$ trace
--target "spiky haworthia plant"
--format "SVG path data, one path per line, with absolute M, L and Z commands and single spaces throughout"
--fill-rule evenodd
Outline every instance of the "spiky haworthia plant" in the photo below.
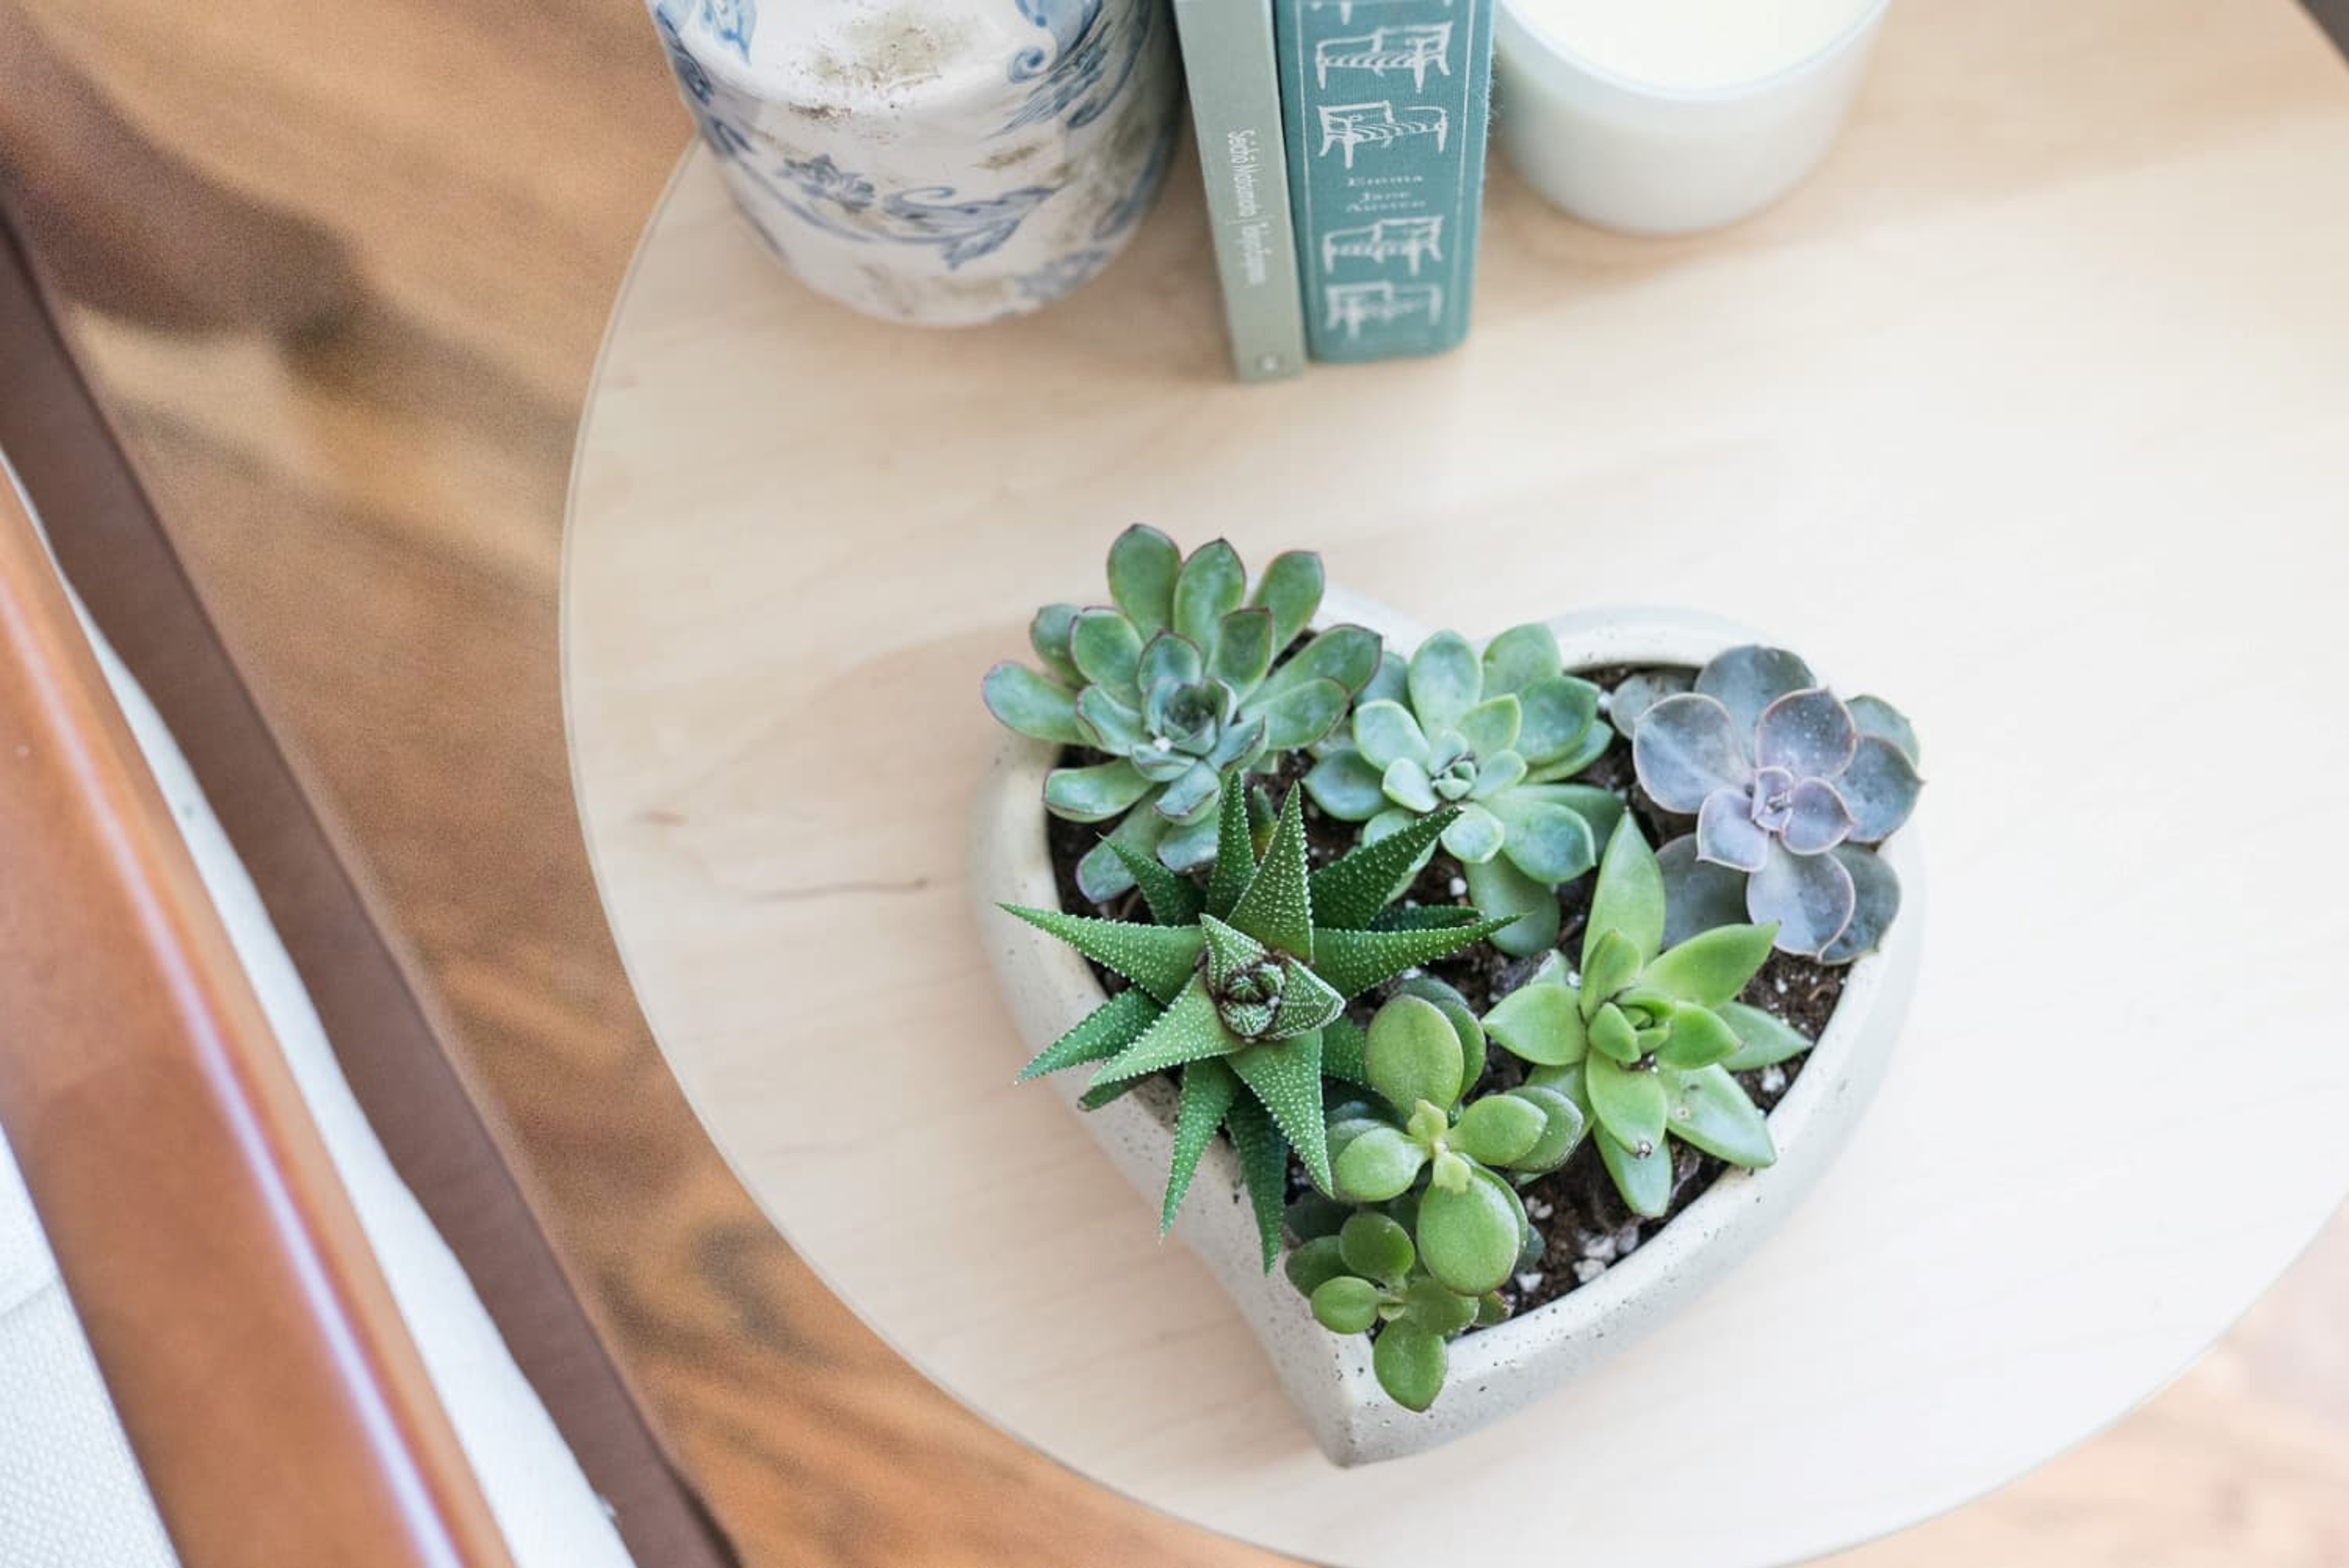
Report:
M 1570 979 L 1557 957 L 1486 1013 L 1481 1023 L 1494 1042 L 1534 1066 L 1526 1084 L 1560 1092 L 1588 1116 L 1601 1160 L 1626 1203 L 1642 1217 L 1661 1218 L 1671 1202 L 1673 1162 L 1667 1140 L 1674 1137 L 1735 1165 L 1754 1168 L 1774 1163 L 1776 1155 L 1764 1118 L 1732 1075 L 1787 1059 L 1811 1044 L 1785 1023 L 1735 999 L 1768 959 L 1776 931 L 1767 925 L 1724 925 L 1667 947 L 1664 886 L 1657 857 L 1628 817 L 1610 837 L 1594 892 L 1578 978 Z
M 1463 864 L 1470 898 L 1481 910 L 1520 917 L 1494 944 L 1515 956 L 1534 954 L 1556 942 L 1560 920 L 1555 888 L 1591 869 L 1599 834 L 1610 827 L 1620 805 L 1609 792 L 1562 783 L 1597 760 L 1613 736 L 1599 717 L 1599 688 L 1565 672 L 1554 636 L 1546 626 L 1531 623 L 1493 639 L 1481 658 L 1457 632 L 1430 637 L 1405 665 L 1390 656 L 1355 709 L 1348 743 L 1330 746 L 1305 781 L 1320 809 L 1340 820 L 1364 822 L 1366 838 L 1375 840 L 1430 813 L 1456 805 L 1460 813 L 1443 836 L 1443 847 Z
M 1135 877 L 1119 849 L 1133 850 L 1175 870 L 1195 869 L 1214 855 L 1220 780 L 1326 738 L 1378 668 L 1381 639 L 1365 628 L 1340 625 L 1317 635 L 1276 670 L 1273 663 L 1309 623 L 1322 598 L 1325 576 L 1318 555 L 1296 551 L 1276 557 L 1249 593 L 1245 567 L 1229 544 L 1216 539 L 1183 559 L 1170 538 L 1137 524 L 1118 536 L 1107 556 L 1108 587 L 1114 608 L 1047 605 L 1031 624 L 1030 639 L 1044 671 L 1006 661 L 990 670 L 983 683 L 984 701 L 1001 723 L 1037 739 L 1105 753 L 1105 761 L 1053 770 L 1044 788 L 1047 809 L 1068 821 L 1118 825 L 1079 865 L 1079 888 L 1097 903 L 1133 888 Z
M 1569 1097 L 1551 1086 L 1526 1086 L 1468 1099 L 1485 1060 L 1484 1030 L 1456 992 L 1432 981 L 1413 980 L 1378 1010 L 1367 1033 L 1363 1066 L 1378 1100 L 1332 1107 L 1329 1131 L 1338 1195 L 1361 1209 L 1334 1235 L 1308 1236 L 1290 1261 L 1289 1277 L 1309 1295 L 1316 1318 L 1335 1334 L 1379 1331 L 1371 1359 L 1381 1386 L 1407 1409 L 1425 1410 L 1440 1391 L 1449 1363 L 1444 1343 L 1476 1322 L 1497 1322 L 1506 1309 L 1495 1292 L 1541 1246 L 1512 1184 L 1563 1165 L 1584 1134 L 1585 1117 Z
M 1629 723 L 1640 784 L 1666 810 L 1696 815 L 1695 831 L 1666 845 L 1660 854 L 1675 937 L 1744 919 L 1776 924 L 1780 949 L 1830 963 L 1847 963 L 1874 950 L 1899 909 L 1898 876 L 1870 849 L 1907 822 L 1921 789 L 1915 732 L 1906 718 L 1881 699 L 1860 697 L 1847 704 L 1817 683 L 1807 664 L 1786 651 L 1746 645 L 1723 652 L 1696 674 L 1691 691 L 1671 691 L 1669 678 L 1648 678 L 1631 697 L 1619 690 L 1619 721 Z
M 1254 851 L 1247 788 L 1235 774 L 1222 782 L 1216 850 L 1204 883 L 1176 874 L 1123 843 L 1112 845 L 1140 887 L 1153 919 L 1147 925 L 1009 905 L 1003 907 L 1133 982 L 1036 1056 L 1020 1077 L 1096 1063 L 1086 1101 L 1091 1109 L 1160 1071 L 1180 1072 L 1179 1106 L 1161 1229 L 1170 1228 L 1206 1147 L 1220 1127 L 1232 1138 L 1260 1231 L 1268 1272 L 1278 1253 L 1290 1148 L 1322 1191 L 1333 1182 L 1323 1112 L 1323 1078 L 1364 1083 L 1364 1037 L 1341 1016 L 1344 1002 L 1401 973 L 1483 940 L 1506 922 L 1462 909 L 1389 910 L 1423 853 L 1451 821 L 1442 813 L 1381 844 L 1361 846 L 1318 871 L 1309 871 L 1300 795 L 1293 789 L 1283 804 L 1260 864 Z

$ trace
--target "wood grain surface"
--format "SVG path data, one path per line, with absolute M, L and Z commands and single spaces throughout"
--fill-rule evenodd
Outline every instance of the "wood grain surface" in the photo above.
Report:
M 572 431 L 603 324 L 636 236 L 687 133 L 639 8 L 622 0 L 553 0 L 524 11 L 439 0 L 251 0 L 209 8 L 167 0 L 35 0 L 36 18 L 146 126 L 211 169 L 322 220 L 350 239 L 367 269 L 368 305 L 343 332 L 286 351 L 253 339 L 174 340 L 88 319 L 84 338 L 231 639 L 378 873 L 390 904 L 463 1024 L 477 1071 L 521 1137 L 568 1248 L 636 1377 L 754 1563 L 1236 1563 L 1260 1559 L 1097 1491 L 999 1437 L 922 1382 L 842 1310 L 771 1232 L 698 1133 L 643 1029 L 601 923 L 571 814 L 556 689 L 554 586 Z M 2349 1559 L 2349 1355 L 2336 1324 L 2349 1293 L 2349 1234 L 2339 1225 L 2281 1289 L 2195 1371 L 2112 1432 L 2014 1488 L 1841 1562 L 1873 1568 L 1946 1568 L 1990 1561 L 2026 1568 L 2316 1567 Z M 1992 184 L 2002 156 L 2127 160 L 2171 103 L 2243 125 L 2278 113 L 2266 50 L 2159 52 L 2139 89 L 2144 125 L 2070 125 L 2060 104 L 1982 103 L 1983 135 L 1945 151 Z M 1619 243 L 1576 233 L 1561 250 L 1605 279 Z M 2138 24 L 2157 35 L 2197 12 L 2188 0 L 2157 0 Z M 1972 62 L 1955 59 L 1948 93 L 1961 99 Z M 1764 223 L 1802 223 L 1800 201 Z

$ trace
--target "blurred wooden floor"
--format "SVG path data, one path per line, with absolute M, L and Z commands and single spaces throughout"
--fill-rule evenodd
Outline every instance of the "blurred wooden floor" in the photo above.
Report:
M 86 319 L 83 340 L 232 644 L 362 847 L 393 910 L 459 1019 L 479 1075 L 526 1147 L 559 1233 L 641 1386 L 753 1564 L 1135 1564 L 1262 1561 L 1087 1487 L 997 1435 L 931 1389 L 838 1307 L 768 1229 L 699 1135 L 640 1023 L 600 919 L 568 799 L 556 680 L 555 570 L 572 431 L 602 327 L 636 234 L 688 131 L 635 0 L 542 0 L 526 7 L 428 0 L 32 0 L 36 18 L 157 134 L 224 175 L 332 224 L 359 247 L 373 291 L 363 318 L 332 339 L 285 354 L 256 342 L 169 340 Z M 1838 1560 L 1841 1568 L 2341 1568 L 2349 1556 L 2349 1231 L 2344 1222 L 2216 1353 L 2136 1416 L 2040 1474 L 1943 1520 Z

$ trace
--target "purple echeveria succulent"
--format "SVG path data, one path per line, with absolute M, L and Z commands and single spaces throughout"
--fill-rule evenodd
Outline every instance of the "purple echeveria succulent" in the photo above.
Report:
M 1660 854 L 1674 927 L 1681 936 L 1732 920 L 1777 924 L 1781 950 L 1846 963 L 1874 949 L 1899 907 L 1899 887 L 1894 873 L 1869 850 L 1909 819 L 1920 788 L 1914 730 L 1891 705 L 1866 696 L 1847 704 L 1820 685 L 1802 659 L 1783 650 L 1747 645 L 1726 650 L 1697 673 L 1692 690 L 1659 697 L 1636 715 L 1632 727 L 1635 768 L 1641 786 L 1665 810 L 1695 815 L 1695 832 L 1667 845 Z

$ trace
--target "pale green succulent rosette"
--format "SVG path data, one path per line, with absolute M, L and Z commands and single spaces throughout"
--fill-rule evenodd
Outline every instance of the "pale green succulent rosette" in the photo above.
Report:
M 1556 888 L 1591 870 L 1599 845 L 1622 813 L 1621 802 L 1608 790 L 1565 783 L 1599 758 L 1613 737 L 1599 715 L 1600 689 L 1565 672 L 1556 639 L 1546 626 L 1529 623 L 1494 639 L 1480 658 L 1464 638 L 1448 630 L 1429 638 L 1405 664 L 1390 655 L 1355 707 L 1350 733 L 1327 746 L 1304 783 L 1316 805 L 1334 818 L 1364 824 L 1364 838 L 1372 842 L 1437 809 L 1456 806 L 1460 815 L 1442 837 L 1442 848 L 1462 863 L 1469 898 L 1479 909 L 1518 917 L 1494 944 L 1516 957 L 1537 953 L 1555 943 L 1560 926 Z
M 1127 892 L 1136 885 L 1120 850 L 1150 857 L 1174 871 L 1204 867 L 1215 854 L 1220 782 L 1226 774 L 1259 770 L 1330 735 L 1379 667 L 1380 639 L 1365 628 L 1340 625 L 1317 635 L 1276 666 L 1320 607 L 1325 577 L 1319 556 L 1297 551 L 1276 557 L 1250 591 L 1244 565 L 1227 542 L 1214 540 L 1185 559 L 1165 535 L 1137 524 L 1123 533 L 1109 551 L 1107 574 L 1112 607 L 1046 606 L 1031 622 L 1030 641 L 1044 670 L 1006 662 L 987 673 L 982 696 L 998 720 L 1024 735 L 1105 753 L 1100 763 L 1054 769 L 1045 784 L 1046 809 L 1067 821 L 1116 824 L 1077 868 L 1080 889 L 1097 903 Z

